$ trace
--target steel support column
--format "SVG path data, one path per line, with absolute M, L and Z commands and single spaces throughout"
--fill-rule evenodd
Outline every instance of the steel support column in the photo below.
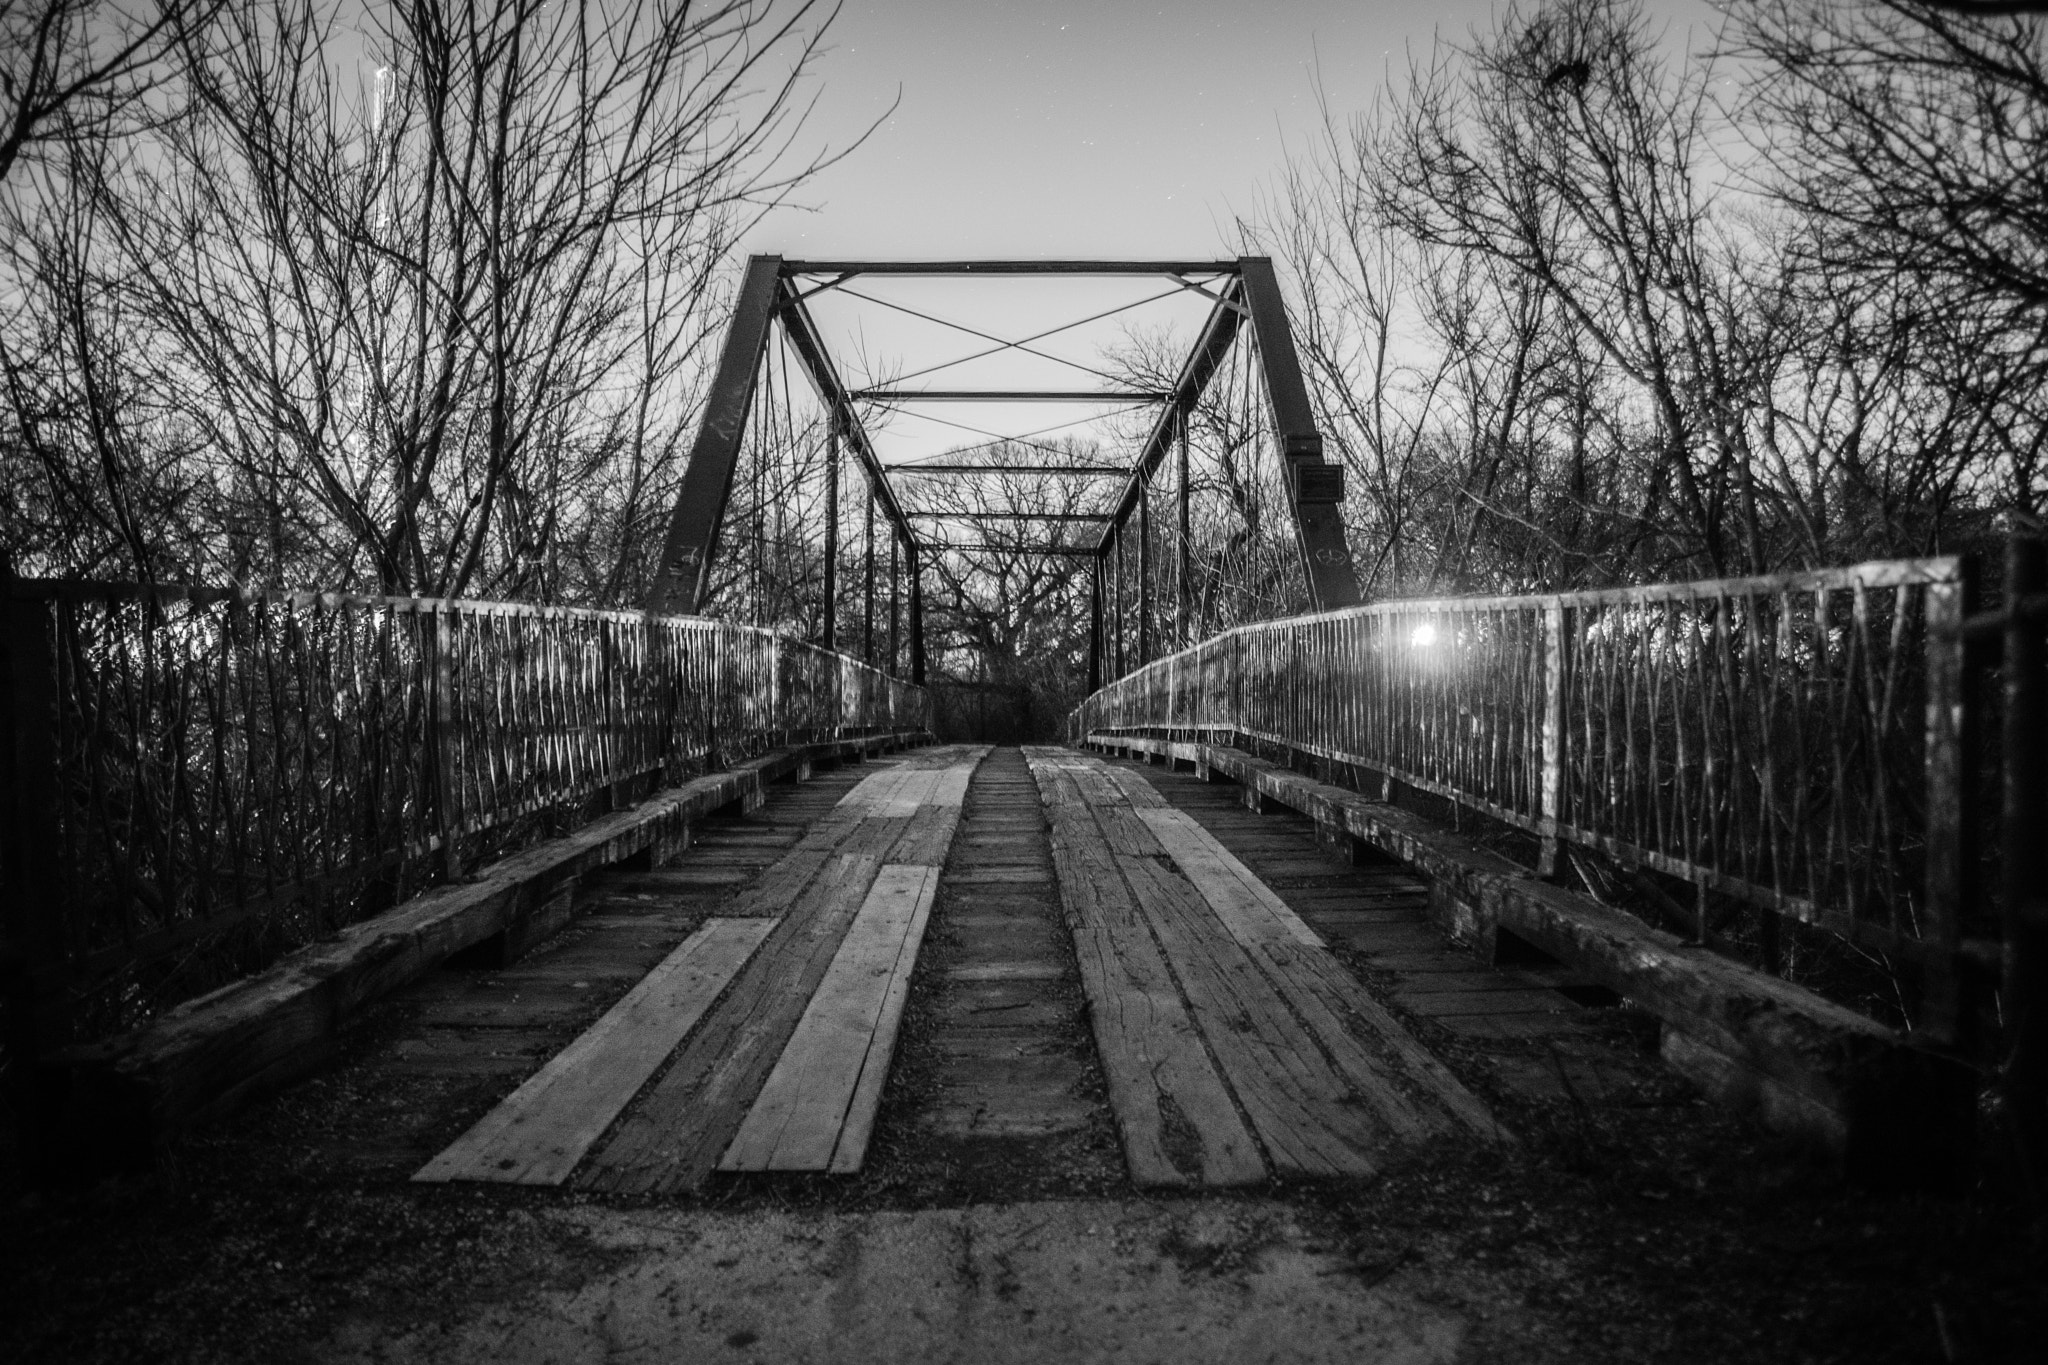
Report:
M 909 590 L 910 680 L 914 685 L 923 685 L 926 680 L 926 659 L 923 620 L 922 573 L 921 555 L 915 542 L 908 542 L 906 546 L 907 571 L 910 579 Z
M 1177 647 L 1184 648 L 1192 643 L 1193 615 L 1191 528 L 1189 433 L 1186 415 L 1182 413 L 1178 429 L 1177 532 Z
M 655 581 L 647 602 L 648 610 L 661 613 L 698 612 L 709 586 L 709 570 L 735 467 L 781 281 L 782 260 L 776 255 L 750 257 L 736 303 L 734 314 L 706 404 L 705 415 L 687 461 Z
M 1143 482 L 1140 486 L 1138 518 L 1139 528 L 1137 566 L 1137 666 L 1141 668 L 1150 661 L 1152 645 L 1151 632 L 1152 596 L 1151 587 L 1151 544 L 1149 482 Z
M 820 640 L 826 650 L 837 650 L 837 581 L 840 457 L 840 434 L 836 419 L 828 425 L 826 485 L 826 516 L 823 579 L 823 623 Z
M 1286 468 L 1288 493 L 1296 518 L 1299 546 L 1314 608 L 1324 610 L 1358 604 L 1360 595 L 1341 520 L 1342 467 L 1323 463 L 1323 445 L 1306 389 L 1277 279 L 1270 257 L 1245 257 L 1239 263 L 1243 302 L 1251 318 L 1275 428 Z
M 871 487 L 865 517 L 864 540 L 863 655 L 863 662 L 872 666 L 874 662 L 875 570 L 875 548 L 874 544 L 875 524 L 875 501 Z
M 1103 686 L 1104 608 L 1104 588 L 1103 579 L 1105 558 L 1099 549 L 1094 551 L 1089 580 L 1090 599 L 1087 677 L 1087 691 L 1091 695 Z

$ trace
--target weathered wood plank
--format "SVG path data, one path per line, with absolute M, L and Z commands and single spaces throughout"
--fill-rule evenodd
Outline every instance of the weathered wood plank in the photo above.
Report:
M 763 945 L 732 982 L 721 1002 L 684 1043 L 665 1072 L 643 1090 L 576 1176 L 581 1187 L 617 1192 L 648 1193 L 693 1187 L 714 1168 L 782 1050 L 882 864 L 874 844 L 894 841 L 906 820 L 859 821 L 858 835 L 827 858 L 823 871 L 794 899 Z
M 853 1144 L 863 1150 L 900 1017 L 903 995 L 936 887 L 936 868 L 893 864 L 883 866 L 809 1004 L 719 1165 L 723 1171 L 824 1170 L 833 1166 L 843 1129 L 860 1128 Z M 850 1111 L 862 1099 L 870 1101 L 866 1124 Z
M 1258 989 L 1176 898 L 1165 894 L 1140 900 L 1178 917 L 1185 934 L 1183 955 L 1167 947 L 1176 972 L 1194 988 L 1196 962 L 1207 962 L 1211 983 L 1229 982 L 1245 997 L 1234 1014 L 1224 994 L 1194 1017 L 1221 1060 L 1245 1038 L 1239 1020 L 1262 1021 L 1282 1067 L 1225 1064 L 1225 1075 L 1249 1113 L 1269 1115 L 1275 1132 L 1288 1123 L 1321 1133 L 1313 1137 L 1289 1128 L 1280 1138 L 1268 1138 L 1269 1124 L 1257 1125 L 1275 1161 L 1287 1168 L 1273 1142 L 1284 1141 L 1305 1173 L 1314 1173 L 1316 1160 L 1329 1159 L 1329 1138 L 1341 1136 L 1364 1147 L 1341 1169 L 1360 1174 L 1392 1140 L 1414 1144 L 1457 1131 L 1496 1139 L 1506 1135 L 1481 1103 L 1332 957 L 1321 943 L 1306 943 L 1269 925 L 1240 937 L 1226 914 L 1217 913 L 1278 1003 L 1278 1009 L 1254 1005 Z M 1174 824 L 1148 811 L 1116 808 L 1102 783 L 1085 781 L 1105 830 L 1117 826 L 1132 858 L 1141 863 L 1170 850 L 1158 842 L 1154 823 Z M 1298 1019 L 1313 1041 L 1297 1054 L 1285 1052 L 1289 1021 Z M 1128 790 L 1145 780 L 1135 773 L 1118 772 L 1117 790 Z M 1317 1075 L 1316 1058 L 1332 1069 L 1330 1076 Z M 1374 1124 L 1363 1123 L 1353 1109 L 1369 1112 Z
M 959 817 L 959 807 L 916 805 L 912 814 L 896 814 L 907 791 L 932 792 L 943 769 L 977 764 L 985 750 L 927 749 L 905 762 L 909 771 L 882 802 L 841 802 L 741 900 L 764 905 L 782 884 L 798 887 L 781 901 L 782 920 L 715 1009 L 677 1053 L 673 1062 L 630 1106 L 603 1145 L 590 1156 L 576 1181 L 587 1188 L 626 1192 L 667 1191 L 693 1187 L 716 1166 L 732 1144 L 803 1017 L 884 864 L 914 862 L 927 867 L 941 863 Z
M 1234 936 L 1247 945 L 1280 937 L 1317 947 L 1323 946 L 1322 938 L 1223 845 L 1185 813 L 1163 805 L 1135 811 Z
M 670 1055 L 774 927 L 774 919 L 712 919 L 660 963 L 593 1026 L 412 1177 L 416 1183 L 462 1180 L 539 1185 L 561 1184 L 656 1069 Z
M 1070 772 L 1070 753 L 1032 747 L 1025 750 L 1049 818 L 1051 849 L 1112 1106 L 1133 1181 L 1140 1186 L 1251 1184 L 1265 1179 L 1265 1163 L 1204 1047 L 1183 999 Z
M 424 975 L 453 954 L 503 932 L 569 880 L 659 847 L 707 812 L 761 791 L 767 779 L 792 769 L 809 750 L 783 750 L 686 783 L 481 870 L 473 881 L 434 888 L 413 900 L 290 955 L 259 975 L 185 1003 L 135 1033 L 54 1053 L 41 1063 L 51 1141 L 105 1153 L 119 1147 L 119 1160 L 142 1161 L 194 1122 L 229 1110 L 249 1095 L 305 1073 L 326 1058 L 340 1029 L 365 1004 Z M 849 742 L 869 748 L 897 742 L 893 736 Z

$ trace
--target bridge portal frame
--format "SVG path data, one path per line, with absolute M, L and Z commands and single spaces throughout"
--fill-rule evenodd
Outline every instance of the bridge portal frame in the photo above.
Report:
M 1297 543 L 1314 611 L 1357 605 L 1361 596 L 1341 524 L 1343 466 L 1327 464 L 1271 258 L 1247 256 L 1228 260 L 1106 260 L 802 261 L 764 253 L 749 258 L 698 433 L 691 449 L 648 607 L 659 612 L 698 612 L 708 590 L 710 568 L 771 326 L 779 322 L 832 418 L 828 503 L 836 508 L 840 445 L 850 450 L 868 480 L 872 506 L 881 506 L 892 530 L 891 660 L 894 667 L 896 551 L 908 576 L 911 681 L 924 682 L 922 543 L 854 406 L 858 400 L 885 396 L 892 401 L 1051 400 L 1111 396 L 1048 391 L 850 390 L 840 379 L 804 301 L 861 276 L 1165 276 L 1214 300 L 1214 307 L 1170 392 L 1114 394 L 1157 401 L 1161 409 L 1091 552 L 1089 691 L 1101 687 L 1108 611 L 1123 619 L 1121 560 L 1127 524 L 1137 517 L 1142 601 L 1139 667 L 1151 653 L 1148 568 L 1151 555 L 1150 478 L 1178 442 L 1184 466 L 1187 421 L 1246 324 L 1250 325 L 1297 528 Z M 837 575 L 828 566 L 823 616 L 826 648 L 835 644 Z M 1187 485 L 1182 477 L 1176 523 L 1185 533 Z M 1105 582 L 1113 556 L 1119 564 L 1113 608 Z M 836 515 L 827 529 L 827 566 L 836 558 Z

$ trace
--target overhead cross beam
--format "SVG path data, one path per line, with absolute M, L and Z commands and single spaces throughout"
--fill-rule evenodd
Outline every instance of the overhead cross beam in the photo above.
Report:
M 968 261 L 787 261 L 784 273 L 791 275 L 969 276 L 1093 275 L 1098 276 L 1166 274 L 1173 276 L 1235 274 L 1239 267 L 1238 261 L 1120 260 L 1116 261 L 1048 260 L 980 260 Z
M 1140 390 L 1118 391 L 984 390 L 916 390 L 868 389 L 858 391 L 852 396 L 860 400 L 898 403 L 911 402 L 978 402 L 982 401 L 1088 403 L 1147 403 L 1165 400 L 1170 394 Z
M 1078 465 L 1051 465 L 1004 463 L 979 464 L 963 463 L 929 463 L 900 462 L 883 466 L 886 470 L 912 474 L 948 474 L 1014 473 L 1089 476 L 1121 475 L 1127 472 L 1122 465 L 1084 464 Z

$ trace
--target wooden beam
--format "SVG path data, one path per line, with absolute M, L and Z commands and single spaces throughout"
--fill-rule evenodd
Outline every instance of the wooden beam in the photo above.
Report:
M 412 1177 L 418 1183 L 465 1181 L 553 1186 L 566 1181 L 588 1151 L 711 1006 L 777 923 L 775 918 L 713 918 L 680 945 L 596 1023 Z
M 858 1171 L 891 1056 L 912 969 L 936 893 L 939 871 L 935 866 L 883 865 L 780 1057 L 718 1165 L 724 1171 Z M 856 1101 L 868 1101 L 868 1112 L 855 1114 Z

